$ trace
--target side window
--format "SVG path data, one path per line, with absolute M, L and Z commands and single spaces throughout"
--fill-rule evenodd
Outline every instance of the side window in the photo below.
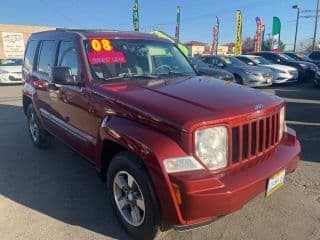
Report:
M 211 58 L 210 64 L 217 66 L 219 63 L 223 63 L 219 60 L 221 59 L 214 58 Z
M 34 41 L 34 40 L 28 43 L 25 55 L 24 62 L 24 67 L 31 71 L 33 68 L 34 59 L 38 43 L 38 41 Z
M 210 64 L 210 62 L 208 58 L 202 58 L 201 60 L 205 63 Z
M 50 75 L 49 74 L 51 70 L 53 57 L 55 48 L 55 41 L 43 41 L 40 48 L 40 52 L 39 54 L 37 71 L 43 73 Z
M 78 76 L 78 73 L 79 67 L 76 49 L 73 42 L 69 41 L 61 41 L 59 47 L 57 64 L 56 65 L 60 67 L 69 67 L 73 76 Z
M 309 57 L 313 59 L 318 59 L 320 57 L 320 53 L 318 52 L 312 52 Z

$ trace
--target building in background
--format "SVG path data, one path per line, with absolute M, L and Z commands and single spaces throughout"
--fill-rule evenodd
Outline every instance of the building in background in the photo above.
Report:
M 192 56 L 203 55 L 205 52 L 207 44 L 205 43 L 200 42 L 196 41 L 191 41 L 184 43 L 185 44 L 183 45 L 187 47 L 189 51 L 189 55 Z
M 25 48 L 27 41 L 31 34 L 36 32 L 52 30 L 56 28 L 52 27 L 38 26 L 22 25 L 18 25 L 0 24 L 0 58 L 23 58 L 23 56 Z
M 235 44 L 233 43 L 227 43 L 229 44 L 219 45 L 218 48 L 218 55 L 232 55 L 234 54 Z

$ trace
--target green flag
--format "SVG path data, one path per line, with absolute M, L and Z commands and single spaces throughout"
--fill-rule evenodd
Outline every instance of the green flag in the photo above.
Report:
M 133 21 L 134 31 L 139 31 L 139 20 L 138 5 L 138 0 L 135 0 L 133 8 Z
M 279 52 L 280 49 L 279 44 L 280 40 L 281 24 L 280 19 L 277 17 L 273 17 L 273 28 L 272 33 L 273 37 L 272 42 L 272 51 L 277 52 Z
M 176 25 L 175 40 L 176 44 L 180 43 L 179 42 L 180 28 L 180 8 L 181 7 L 177 6 L 176 11 L 177 12 Z

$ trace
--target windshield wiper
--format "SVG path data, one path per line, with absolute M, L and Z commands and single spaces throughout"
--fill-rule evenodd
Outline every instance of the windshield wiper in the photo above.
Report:
M 151 79 L 155 79 L 160 78 L 156 75 L 144 75 L 128 73 L 120 73 L 119 75 L 115 77 L 105 78 L 105 80 L 110 80 L 125 79 L 136 78 Z
M 157 76 L 172 75 L 187 76 L 192 76 L 192 74 L 190 73 L 180 72 L 171 70 L 165 73 L 163 73 L 157 74 Z

